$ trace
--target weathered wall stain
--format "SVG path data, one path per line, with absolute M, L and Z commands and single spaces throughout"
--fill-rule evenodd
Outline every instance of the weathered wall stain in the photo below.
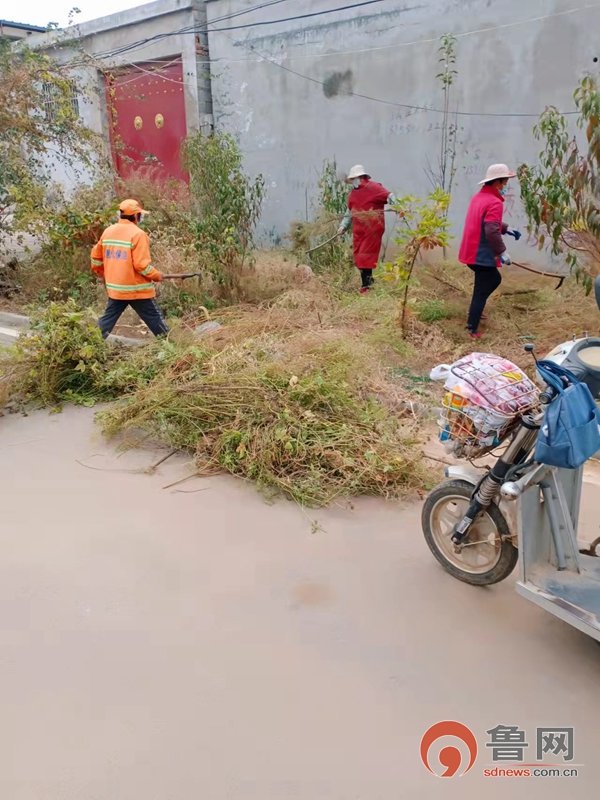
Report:
M 323 92 L 326 98 L 330 98 L 339 95 L 350 95 L 353 91 L 353 72 L 349 69 L 342 72 L 336 71 L 329 73 L 323 81 Z
M 327 17 L 314 24 L 304 24 L 296 29 L 290 29 L 280 32 L 262 34 L 255 32 L 251 29 L 247 37 L 233 38 L 232 42 L 234 46 L 245 48 L 251 43 L 258 48 L 263 48 L 268 51 L 273 47 L 277 47 L 284 39 L 288 48 L 292 48 L 297 44 L 320 43 L 326 35 L 338 35 L 342 37 L 366 30 L 368 35 L 372 35 L 380 30 L 389 31 L 398 20 L 402 21 L 402 15 L 425 8 L 425 3 L 416 5 L 406 5 L 400 8 L 389 11 L 382 11 L 372 14 L 363 14 L 340 19 L 331 20 Z M 233 3 L 230 8 L 237 10 L 237 4 Z

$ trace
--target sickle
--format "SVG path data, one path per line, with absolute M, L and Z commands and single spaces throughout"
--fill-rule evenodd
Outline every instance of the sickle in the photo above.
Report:
M 560 289 L 564 281 L 566 276 L 558 276 L 554 273 L 548 273 L 536 270 L 530 267 L 528 267 L 516 261 L 512 260 L 512 264 L 522 269 L 541 276 L 553 278 L 559 278 L 559 281 L 555 289 L 556 290 Z
M 163 274 L 162 278 L 167 280 L 174 279 L 184 279 L 194 277 L 200 277 L 202 273 L 196 272 L 191 273 L 171 274 Z
M 306 251 L 306 255 L 308 255 L 313 252 L 321 248 L 335 240 L 335 239 L 339 237 L 337 232 L 336 234 L 325 241 Z

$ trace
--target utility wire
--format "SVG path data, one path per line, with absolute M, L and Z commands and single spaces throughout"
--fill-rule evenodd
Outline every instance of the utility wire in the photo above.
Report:
M 218 28 L 208 27 L 231 17 L 225 17 L 213 20 L 203 27 L 191 26 L 174 31 L 156 35 L 124 46 L 116 49 L 98 54 L 99 59 L 123 54 L 146 44 L 176 35 L 180 35 L 231 31 L 281 23 L 322 16 L 333 13 L 352 9 L 387 1 L 385 0 L 360 0 L 360 2 L 345 5 L 334 8 L 298 15 L 268 20 L 264 20 L 232 26 Z M 251 9 L 256 10 L 263 6 L 256 6 Z
M 454 38 L 459 39 L 477 35 L 505 30 L 536 22 L 541 22 L 574 14 L 585 11 L 600 9 L 600 1 L 576 8 L 555 12 L 496 25 L 492 25 L 453 34 Z M 350 55 L 382 51 L 410 46 L 434 43 L 439 43 L 440 36 L 399 42 L 393 44 L 357 49 L 318 53 L 314 52 L 293 54 L 302 57 L 326 58 L 331 56 Z M 252 59 L 242 59 L 247 62 Z
M 291 0 L 267 0 L 267 1 L 238 11 L 215 18 L 214 22 L 224 21 L 228 19 L 231 19 L 248 14 L 257 10 L 279 4 L 283 2 L 288 2 Z
M 261 21 L 240 26 L 213 29 L 208 27 L 202 28 L 192 27 L 153 36 L 116 50 L 94 55 L 99 59 L 121 54 L 151 41 L 185 33 L 218 32 L 274 23 L 324 14 L 370 4 L 382 0 L 363 0 L 361 2 L 324 11 L 277 20 Z M 498 25 L 485 27 L 455 34 L 459 38 L 496 31 L 534 22 L 538 22 L 579 12 L 600 8 L 600 1 L 582 7 Z M 233 45 L 238 43 L 259 57 L 255 59 L 207 59 L 198 63 L 209 64 L 225 61 L 248 62 L 257 62 L 266 61 L 272 65 L 295 76 L 320 86 L 326 85 L 323 81 L 283 65 L 271 57 L 259 51 L 256 46 L 242 40 L 236 43 L 231 40 Z M 444 110 L 433 107 L 402 103 L 357 92 L 351 91 L 346 95 L 397 108 L 440 114 L 445 114 Z M 516 118 L 538 118 L 541 112 L 483 112 L 453 111 L 453 115 L 465 117 Z M 389 45 L 350 51 L 337 51 L 333 53 L 317 54 L 307 54 L 325 56 L 363 53 L 407 46 L 437 42 L 440 37 L 434 37 Z M 209 25 L 286 0 L 272 0 L 244 10 L 212 20 Z M 563 112 L 570 116 L 579 114 L 577 110 Z
M 444 110 L 433 107 L 401 103 L 352 91 L 346 93 L 346 95 L 351 96 L 394 107 L 418 111 L 422 111 L 440 114 L 446 114 Z M 517 112 L 513 113 L 497 112 L 468 112 L 459 110 L 451 112 L 451 116 L 474 117 L 527 118 L 538 118 L 541 113 L 523 113 Z M 254 45 L 248 45 L 249 48 L 261 56 L 261 58 L 278 68 L 305 80 L 321 86 L 325 86 L 325 82 L 313 77 L 299 72 L 290 68 L 259 52 Z M 579 113 L 576 109 L 572 111 L 562 112 L 565 115 L 576 115 Z
M 222 21 L 263 8 L 277 2 L 285 2 L 285 0 L 271 0 L 271 2 L 263 3 L 235 13 L 216 18 L 203 27 L 190 26 L 174 31 L 156 35 L 136 41 L 115 50 L 110 50 L 97 54 L 99 58 L 108 57 L 126 52 L 154 41 L 176 35 L 187 34 L 209 33 L 215 31 L 235 30 L 242 26 L 214 29 L 207 27 Z M 600 8 L 600 3 L 596 2 L 575 8 L 496 25 L 492 25 L 453 34 L 458 39 L 476 35 L 509 29 L 534 22 L 540 22 L 581 12 Z M 344 50 L 322 53 L 295 53 L 294 56 L 305 57 L 324 58 L 334 56 L 366 53 L 439 42 L 438 36 L 373 47 L 350 50 Z M 244 27 L 251 27 L 302 18 L 304 14 L 297 17 L 290 17 L 277 20 L 249 23 Z M 211 61 L 228 61 L 233 62 L 251 61 L 255 59 L 212 59 Z M 314 16 L 330 12 L 313 12 Z M 342 7 L 346 10 L 356 5 Z
M 439 114 L 448 113 L 444 110 L 429 106 L 402 103 L 353 91 L 348 91 L 345 96 L 355 97 L 391 107 L 409 110 Z M 321 80 L 297 71 L 278 62 L 266 55 L 259 52 L 254 45 L 242 43 L 242 46 L 246 47 L 259 56 L 257 62 L 264 61 L 284 71 L 321 87 L 325 86 L 325 82 Z M 513 118 L 538 118 L 541 112 L 534 113 L 528 112 L 473 112 L 456 110 L 451 112 L 451 116 L 470 117 Z M 140 73 L 155 74 L 165 80 L 182 85 L 181 81 L 160 76 L 160 69 L 150 72 L 133 63 L 125 65 L 137 69 Z M 121 86 L 138 80 L 140 76 L 135 76 L 117 84 Z M 576 110 L 561 112 L 564 116 L 574 116 L 580 113 Z M 183 85 L 190 86 L 186 81 Z
M 253 23 L 248 23 L 236 26 L 230 26 L 222 28 L 211 28 L 208 32 L 214 32 L 229 31 L 280 23 L 285 22 L 298 20 L 320 16 L 334 12 L 348 10 L 385 1 L 386 0 L 362 0 L 361 2 L 320 11 L 312 12 L 294 16 L 272 20 L 257 21 Z
M 189 33 L 197 33 L 206 32 L 209 28 L 199 28 L 194 25 L 190 25 L 177 30 L 144 38 L 115 49 L 105 51 L 95 54 L 95 58 L 106 58 L 126 52 L 154 41 L 161 40 L 171 36 Z M 231 19 L 274 5 L 284 2 L 289 2 L 289 0 L 267 0 L 267 1 L 229 14 L 223 15 L 212 20 L 210 24 L 213 24 Z

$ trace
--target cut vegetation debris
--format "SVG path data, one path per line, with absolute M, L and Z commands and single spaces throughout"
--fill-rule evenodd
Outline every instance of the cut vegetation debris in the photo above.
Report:
M 29 404 L 42 407 L 55 406 L 65 402 L 93 405 L 97 400 L 112 396 L 112 391 L 101 386 L 104 373 L 110 361 L 116 355 L 103 340 L 94 317 L 90 312 L 79 309 L 73 300 L 62 303 L 51 303 L 31 316 L 31 330 L 20 336 L 13 348 L 2 353 L 0 364 L 0 406 L 4 406 L 11 401 L 22 406 Z
M 55 405 L 65 401 L 86 403 L 124 394 L 124 398 L 98 415 L 103 429 L 110 436 L 126 432 L 142 432 L 167 444 L 194 452 L 200 473 L 224 470 L 253 480 L 263 489 L 282 493 L 304 505 L 322 505 L 340 497 L 361 494 L 397 497 L 422 487 L 425 478 L 414 417 L 407 412 L 407 391 L 387 379 L 386 372 L 367 345 L 356 341 L 349 330 L 320 327 L 318 320 L 331 300 L 326 295 L 307 296 L 299 314 L 300 294 L 296 292 L 265 309 L 233 308 L 222 312 L 223 329 L 197 340 L 189 330 L 174 331 L 171 341 L 154 341 L 146 347 L 130 351 L 106 346 L 88 317 L 68 304 L 51 304 L 35 322 L 32 332 L 5 361 L 6 393 L 14 399 L 41 405 Z
M 264 490 L 281 493 L 306 506 L 324 505 L 338 498 L 359 495 L 397 496 L 417 491 L 425 481 L 417 424 L 408 410 L 408 392 L 394 381 L 368 344 L 357 341 L 350 328 L 325 326 L 319 320 L 331 315 L 331 299 L 327 294 L 295 291 L 281 297 L 267 309 L 233 308 L 220 315 L 225 326 L 213 335 L 192 344 L 157 343 L 143 355 L 166 358 L 165 366 L 155 378 L 123 400 L 100 414 L 100 423 L 108 436 L 138 431 L 169 444 L 194 451 L 200 474 L 224 470 L 252 480 Z
M 73 302 L 51 304 L 35 317 L 31 333 L 3 356 L 0 392 L 13 405 L 57 406 L 65 402 L 89 403 L 117 399 L 98 415 L 104 433 L 134 444 L 141 435 L 194 453 L 199 473 L 226 471 L 250 479 L 266 491 L 283 494 L 304 505 L 320 505 L 353 495 L 403 496 L 421 490 L 429 481 L 421 450 L 430 428 L 420 415 L 439 400 L 426 377 L 433 364 L 451 361 L 473 348 L 463 331 L 470 286 L 468 271 L 449 264 L 420 269 L 408 320 L 408 338 L 403 340 L 398 326 L 399 296 L 388 284 L 366 296 L 343 292 L 316 278 L 257 305 L 238 305 L 211 312 L 222 326 L 199 338 L 193 331 L 206 318 L 204 311 L 174 328 L 168 339 L 130 350 L 108 346 L 99 336 L 93 316 L 78 309 Z M 483 347 L 527 366 L 521 346 L 531 338 L 542 354 L 571 335 L 598 331 L 593 303 L 573 281 L 557 293 L 541 279 L 526 279 L 508 272 L 500 295 L 491 305 Z
M 140 431 L 171 445 L 195 451 L 198 470 L 203 473 L 225 470 L 253 480 L 263 489 L 279 491 L 304 505 L 324 505 L 339 497 L 360 494 L 395 496 L 422 486 L 424 478 L 414 424 L 403 425 L 396 415 L 377 399 L 378 384 L 373 374 L 356 374 L 357 355 L 350 342 L 307 340 L 304 354 L 296 353 L 297 337 L 282 339 L 269 333 L 260 333 L 241 344 L 233 342 L 216 351 L 192 346 L 174 351 L 165 370 L 126 400 L 99 414 L 104 433 L 111 435 L 129 430 Z

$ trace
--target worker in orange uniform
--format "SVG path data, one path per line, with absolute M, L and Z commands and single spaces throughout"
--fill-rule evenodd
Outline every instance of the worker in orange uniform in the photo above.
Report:
M 162 280 L 162 273 L 152 266 L 150 254 L 149 237 L 139 226 L 142 216 L 145 212 L 135 199 L 126 199 L 119 206 L 120 220 L 106 229 L 97 244 L 91 249 L 91 269 L 104 280 L 108 296 L 108 305 L 98 324 L 105 339 L 110 333 L 129 304 L 156 337 L 168 333 L 168 328 L 155 300 L 156 293 L 154 283 Z

